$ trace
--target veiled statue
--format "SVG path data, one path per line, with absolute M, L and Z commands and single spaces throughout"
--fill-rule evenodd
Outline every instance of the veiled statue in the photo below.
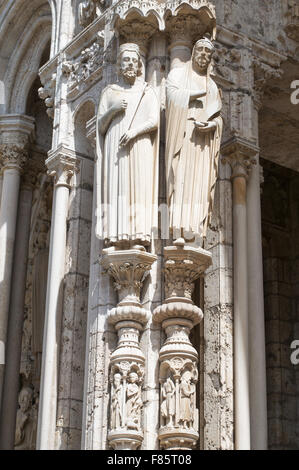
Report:
M 158 133 L 160 109 L 158 100 L 154 89 L 146 83 L 142 77 L 142 65 L 139 47 L 135 44 L 130 44 L 121 45 L 118 60 L 119 82 L 108 86 L 103 90 L 100 101 L 97 119 L 97 237 L 105 240 L 107 245 L 115 246 L 119 249 L 127 249 L 134 246 L 141 248 L 150 244 L 153 232 L 157 226 L 158 202 Z
M 212 43 L 207 37 L 196 42 L 193 50 L 191 61 L 183 66 L 172 69 L 169 74 L 167 82 L 166 135 L 166 156 L 167 188 L 170 223 L 174 239 L 181 238 L 186 240 L 201 239 L 205 238 L 212 209 L 216 182 L 223 121 L 220 115 L 222 104 L 219 90 L 216 84 L 210 76 L 210 65 L 214 48 Z
M 111 397 L 111 429 L 113 430 L 118 429 L 122 427 L 122 391 L 121 374 L 117 373 L 114 375 L 113 382 L 113 393 Z

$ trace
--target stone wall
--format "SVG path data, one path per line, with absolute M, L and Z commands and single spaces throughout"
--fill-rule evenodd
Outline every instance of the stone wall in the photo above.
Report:
M 298 449 L 298 367 L 292 364 L 290 359 L 291 351 L 290 346 L 293 340 L 298 338 L 298 255 L 299 251 L 298 234 L 298 213 L 299 196 L 298 191 L 299 177 L 296 173 L 262 159 L 264 175 L 262 202 L 263 242 L 264 272 L 266 338 L 267 370 L 268 422 L 269 449 Z

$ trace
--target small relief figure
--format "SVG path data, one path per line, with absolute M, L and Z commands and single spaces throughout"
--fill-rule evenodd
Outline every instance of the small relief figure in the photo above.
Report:
M 183 375 L 181 380 L 180 387 L 180 422 L 184 429 L 190 429 L 193 425 L 194 415 L 195 411 L 194 408 L 195 388 L 195 384 L 191 382 L 191 373 L 187 370 Z
M 122 393 L 121 374 L 117 373 L 114 375 L 113 382 L 113 393 L 111 399 L 111 429 L 113 430 L 118 429 L 122 427 L 122 421 L 123 419 L 122 414 L 122 410 L 121 406 L 122 402 Z
M 126 408 L 126 412 L 127 420 L 126 424 L 128 429 L 133 429 L 139 431 L 140 429 L 140 422 L 142 405 L 143 405 L 141 397 L 141 390 L 139 385 L 137 384 L 138 380 L 138 375 L 136 372 L 132 372 L 129 374 L 126 395 L 127 395 Z
M 171 378 L 169 376 L 162 386 L 162 398 L 163 400 L 161 406 L 161 415 L 163 419 L 163 423 L 165 421 L 165 427 L 174 427 L 175 405 L 175 386 Z
M 30 417 L 30 413 L 32 402 L 33 394 L 33 390 L 29 387 L 23 387 L 20 392 L 18 397 L 19 408 L 17 412 L 16 422 L 15 443 L 15 450 L 29 450 L 30 446 L 29 440 L 31 436 L 30 428 L 32 424 Z

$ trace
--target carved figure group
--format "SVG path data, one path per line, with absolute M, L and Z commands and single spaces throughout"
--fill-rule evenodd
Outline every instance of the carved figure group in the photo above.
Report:
M 194 422 L 194 417 L 196 405 L 195 404 L 195 396 L 196 388 L 195 383 L 192 382 L 192 375 L 189 370 L 185 370 L 182 374 L 179 382 L 179 386 L 177 390 L 173 379 L 169 376 L 162 385 L 161 388 L 161 427 L 172 428 L 182 427 L 184 429 L 192 429 Z
M 122 374 L 116 372 L 113 377 L 113 384 L 111 396 L 111 414 L 110 429 L 115 430 L 124 429 L 140 431 L 141 427 L 141 412 L 143 403 L 141 396 L 141 388 L 139 383 L 139 378 L 136 372 L 133 371 L 128 374 L 128 379 L 126 385 L 124 386 Z

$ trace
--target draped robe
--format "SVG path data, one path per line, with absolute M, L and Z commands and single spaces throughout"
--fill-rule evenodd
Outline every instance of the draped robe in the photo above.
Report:
M 207 229 L 212 210 L 218 167 L 220 144 L 223 124 L 220 114 L 222 105 L 219 91 L 216 84 L 209 75 L 201 76 L 193 70 L 192 61 L 180 68 L 173 69 L 168 76 L 167 85 L 166 140 L 166 164 L 167 188 L 170 223 L 174 238 L 180 238 L 182 229 L 185 238 L 191 239 L 195 237 L 205 238 Z M 217 129 L 203 134 L 195 128 L 194 121 L 214 121 Z M 190 102 L 191 91 L 197 91 L 202 90 L 207 92 L 206 96 L 202 97 Z
M 111 85 L 105 88 L 102 93 L 98 112 L 98 120 L 112 107 L 116 100 L 125 99 L 128 104 L 124 113 L 117 114 L 112 120 L 105 134 L 101 135 L 97 125 L 97 224 L 96 233 L 98 238 L 111 242 L 128 241 L 136 241 L 149 244 L 158 225 L 158 131 L 160 111 L 157 97 L 153 88 L 141 82 L 139 86 L 127 90 L 117 85 Z M 129 129 L 139 129 L 142 133 L 123 147 L 118 146 L 122 135 Z

